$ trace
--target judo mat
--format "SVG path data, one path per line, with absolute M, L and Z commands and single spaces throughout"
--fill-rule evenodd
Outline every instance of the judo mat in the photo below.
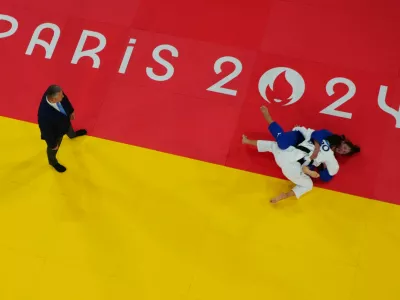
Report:
M 400 5 L 397 1 L 287 0 L 248 1 L 118 0 L 109 3 L 90 0 L 62 2 L 22 0 L 0 4 L 0 116 L 1 137 L 0 142 L 0 299 L 208 299 L 350 299 L 397 299 L 400 292 L 397 275 L 400 264 L 400 201 L 397 176 L 400 160 L 397 151 L 400 145 L 400 72 Z M 321 184 L 303 198 L 270 205 L 269 199 L 290 188 L 270 154 L 261 154 L 241 144 L 241 136 L 271 139 L 259 108 L 267 104 L 273 117 L 288 129 L 298 124 L 313 128 L 326 128 L 345 135 L 361 146 L 361 153 L 351 158 L 339 159 L 340 171 L 331 183 Z M 49 84 L 61 84 L 76 110 L 75 129 L 87 128 L 89 135 L 72 140 L 65 137 L 57 158 L 69 169 L 59 175 L 47 164 L 45 143 L 41 139 L 36 116 L 40 99 Z

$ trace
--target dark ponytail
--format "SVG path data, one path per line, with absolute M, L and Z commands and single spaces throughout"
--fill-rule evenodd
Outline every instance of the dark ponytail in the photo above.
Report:
M 341 144 L 343 140 L 343 138 L 341 138 L 345 136 L 340 136 L 335 134 L 334 134 L 326 138 L 326 139 L 329 143 L 331 147 L 336 146 L 334 147 L 339 147 Z
M 359 146 L 354 144 L 343 135 L 341 137 L 344 143 L 346 143 L 350 148 L 351 149 L 349 153 L 346 154 L 346 156 L 350 156 L 356 153 L 359 153 L 360 152 L 360 148 Z

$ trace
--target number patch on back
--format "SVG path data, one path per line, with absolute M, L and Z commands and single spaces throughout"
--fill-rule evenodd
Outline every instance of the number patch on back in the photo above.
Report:
M 330 150 L 330 146 L 328 142 L 324 140 L 323 141 L 321 147 L 323 151 L 328 152 Z

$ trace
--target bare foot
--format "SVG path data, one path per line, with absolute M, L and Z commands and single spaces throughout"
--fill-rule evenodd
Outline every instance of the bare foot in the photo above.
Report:
M 242 143 L 244 144 L 248 144 L 249 141 L 246 135 L 242 135 Z
M 269 115 L 269 113 L 268 108 L 264 105 L 260 107 L 260 109 L 264 116 L 265 115 Z
M 260 109 L 266 121 L 270 124 L 273 122 L 272 118 L 269 113 L 269 111 L 267 107 L 263 105 Z
M 270 203 L 274 204 L 286 198 L 287 197 L 286 193 L 283 193 L 278 196 L 270 200 Z

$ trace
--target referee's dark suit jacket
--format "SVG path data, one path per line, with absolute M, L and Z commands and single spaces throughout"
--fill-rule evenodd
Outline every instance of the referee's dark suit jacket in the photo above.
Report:
M 46 99 L 46 94 L 44 94 L 41 101 L 38 111 L 38 123 L 41 133 L 41 139 L 46 141 L 48 147 L 53 148 L 57 147 L 59 139 L 67 133 L 69 128 L 71 126 L 70 115 L 75 111 L 69 100 L 67 96 L 64 93 L 64 97 L 61 103 L 67 115 L 65 115 L 57 110 L 48 103 Z

